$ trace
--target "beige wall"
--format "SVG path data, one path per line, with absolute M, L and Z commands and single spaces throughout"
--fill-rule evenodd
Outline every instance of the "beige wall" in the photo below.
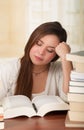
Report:
M 15 56 L 13 57 L 18 56 L 19 56 L 23 54 L 23 50 L 25 43 L 25 4 L 24 0 L 0 0 L 0 57 L 4 57 L 5 56 L 7 57 L 12 56 L 10 57 Z
M 61 22 L 62 24 L 66 29 L 68 33 L 68 39 L 67 41 L 70 46 L 72 51 L 84 50 L 84 0 L 0 0 L 0 57 L 14 57 L 23 55 L 25 45 L 27 41 L 28 37 L 34 29 L 35 28 L 42 23 L 47 21 L 51 21 L 56 20 Z
M 9 4 L 9 0 L 0 0 L 0 44 L 7 42 L 9 43 L 9 30 L 10 26 L 9 28 L 10 23 L 9 25 L 10 19 L 10 15 Z

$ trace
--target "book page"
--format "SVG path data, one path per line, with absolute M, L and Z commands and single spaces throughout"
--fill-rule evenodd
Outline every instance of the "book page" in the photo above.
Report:
M 5 119 L 12 118 L 20 116 L 25 116 L 30 117 L 36 115 L 36 112 L 33 107 L 32 103 L 29 98 L 23 95 L 15 95 L 13 96 L 9 96 L 4 99 L 3 102 L 2 107 L 3 105 L 4 113 L 4 117 Z
M 40 95 L 42 96 L 37 96 L 33 98 L 32 102 L 35 103 L 36 106 L 39 110 L 40 108 L 40 107 L 46 104 L 53 103 L 51 102 L 55 103 L 54 102 L 58 104 L 59 103 L 65 103 L 61 100 L 60 100 L 58 96 L 52 96 L 48 95 L 50 96 L 46 95 Z
M 9 96 L 3 99 L 3 103 L 2 103 L 4 110 L 11 109 L 12 108 L 25 106 L 32 107 L 32 104 L 29 98 L 25 96 L 21 95 L 16 95 L 12 96 Z
M 52 96 L 48 95 L 50 96 L 46 95 L 43 95 L 39 96 L 33 97 L 35 98 L 31 101 L 36 105 L 36 107 L 38 111 L 38 115 L 44 116 L 45 114 L 51 111 L 60 110 L 67 110 L 69 108 L 68 104 L 65 103 L 60 97 L 56 96 Z

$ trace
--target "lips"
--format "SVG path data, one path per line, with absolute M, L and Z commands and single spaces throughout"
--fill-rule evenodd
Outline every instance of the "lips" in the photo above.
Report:
M 42 61 L 44 59 L 42 57 L 36 56 L 35 55 L 35 59 Z

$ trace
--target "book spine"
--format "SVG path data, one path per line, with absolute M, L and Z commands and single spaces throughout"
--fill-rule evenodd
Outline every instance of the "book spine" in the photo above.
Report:
M 84 63 L 75 63 L 76 72 L 83 73 L 84 71 Z
M 82 82 L 78 81 L 71 81 L 70 79 L 69 84 L 71 86 L 84 86 L 84 82 L 80 81 Z
M 69 105 L 70 107 L 70 111 L 75 111 L 84 112 L 84 102 L 76 102 L 70 101 Z
M 84 94 L 84 87 L 77 87 L 69 86 L 69 92 L 74 93 L 79 93 Z
M 68 111 L 69 117 L 71 121 L 80 121 L 84 122 L 84 112 L 81 112 L 77 111 L 79 112 L 73 111 Z
M 77 122 L 75 121 L 79 122 L 83 122 L 84 124 L 84 50 L 81 57 L 81 55 L 78 55 L 78 52 L 76 55 L 72 54 L 67 54 L 66 59 L 70 61 L 72 61 L 73 65 L 73 69 L 74 68 L 71 72 L 70 74 L 69 89 L 68 97 L 69 105 L 69 109 L 68 114 L 70 121 L 74 121 Z
M 69 101 L 78 102 L 84 102 L 84 94 L 76 93 L 71 93 L 69 92 L 67 96 L 68 96 L 68 101 L 71 102 Z
M 0 129 L 4 129 L 4 117 L 3 108 L 4 107 L 0 106 Z

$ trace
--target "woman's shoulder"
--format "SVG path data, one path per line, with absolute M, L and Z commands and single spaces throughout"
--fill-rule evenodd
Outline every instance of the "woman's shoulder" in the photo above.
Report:
M 4 58 L 0 59 L 0 69 L 9 69 L 7 70 L 13 69 L 14 70 L 19 68 L 20 66 L 20 58 Z
M 62 68 L 62 64 L 60 60 L 58 60 L 56 61 L 51 63 L 51 68 L 55 68 L 53 69 L 57 68 L 55 69 L 59 68 Z
M 56 62 L 52 62 L 50 65 L 50 73 L 55 74 L 55 75 L 59 73 L 59 74 L 62 73 L 62 65 L 61 61 L 54 61 Z

